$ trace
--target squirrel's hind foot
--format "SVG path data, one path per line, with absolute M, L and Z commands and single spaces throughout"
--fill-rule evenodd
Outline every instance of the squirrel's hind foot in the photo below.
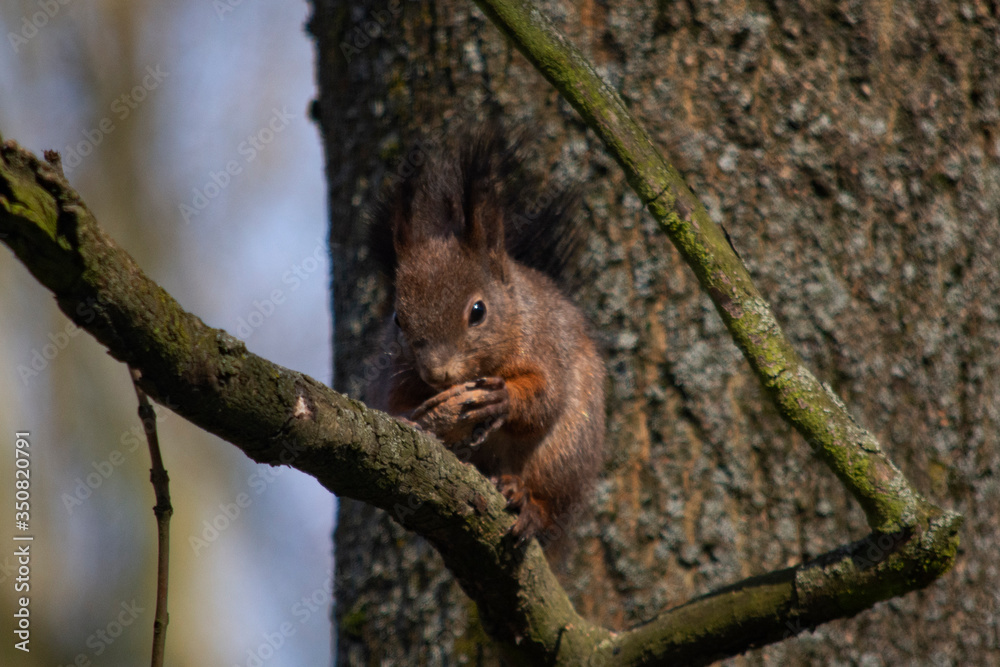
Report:
M 542 532 L 550 525 L 548 503 L 543 499 L 535 497 L 520 476 L 507 474 L 493 480 L 497 488 L 507 500 L 509 510 L 517 513 L 517 518 L 511 532 L 518 545 L 522 545 L 535 537 L 540 537 Z

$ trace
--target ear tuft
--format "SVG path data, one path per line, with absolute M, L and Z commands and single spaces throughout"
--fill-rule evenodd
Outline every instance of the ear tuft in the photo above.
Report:
M 475 255 L 488 257 L 490 271 L 505 278 L 507 257 L 548 274 L 566 288 L 577 281 L 582 237 L 578 226 L 573 224 L 577 194 L 528 170 L 530 138 L 524 131 L 507 131 L 500 122 L 494 122 L 457 128 L 443 147 L 423 142 L 414 149 L 427 158 L 385 190 L 370 217 L 370 247 L 381 268 L 389 275 L 393 275 L 400 254 L 430 238 L 455 237 Z

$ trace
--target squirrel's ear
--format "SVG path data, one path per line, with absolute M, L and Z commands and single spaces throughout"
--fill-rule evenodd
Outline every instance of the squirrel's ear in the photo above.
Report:
M 396 262 L 416 246 L 419 234 L 414 218 L 419 213 L 414 201 L 417 195 L 414 179 L 407 179 L 401 183 L 395 194 L 394 201 L 388 215 L 392 236 L 392 241 Z
M 504 232 L 504 217 L 502 208 L 488 197 L 473 204 L 466 215 L 466 240 L 473 249 L 486 256 L 491 272 L 506 280 L 507 260 Z

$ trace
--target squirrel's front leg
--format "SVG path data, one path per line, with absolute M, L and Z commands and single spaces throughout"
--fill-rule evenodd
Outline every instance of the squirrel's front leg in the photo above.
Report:
M 506 420 L 510 407 L 509 396 L 504 379 L 497 377 L 488 377 L 454 386 L 432 397 L 416 408 L 409 417 L 423 429 L 436 435 L 446 446 L 451 447 L 461 443 L 471 446 L 478 446 Z

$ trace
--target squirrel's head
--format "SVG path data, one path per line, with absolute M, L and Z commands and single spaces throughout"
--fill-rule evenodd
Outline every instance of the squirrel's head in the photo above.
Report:
M 429 164 L 424 177 L 412 190 L 403 193 L 393 213 L 393 244 L 396 258 L 395 279 L 395 319 L 413 361 L 423 380 L 438 390 L 493 373 L 519 324 L 510 283 L 511 261 L 505 249 L 504 213 L 490 169 L 469 168 L 469 163 Z

